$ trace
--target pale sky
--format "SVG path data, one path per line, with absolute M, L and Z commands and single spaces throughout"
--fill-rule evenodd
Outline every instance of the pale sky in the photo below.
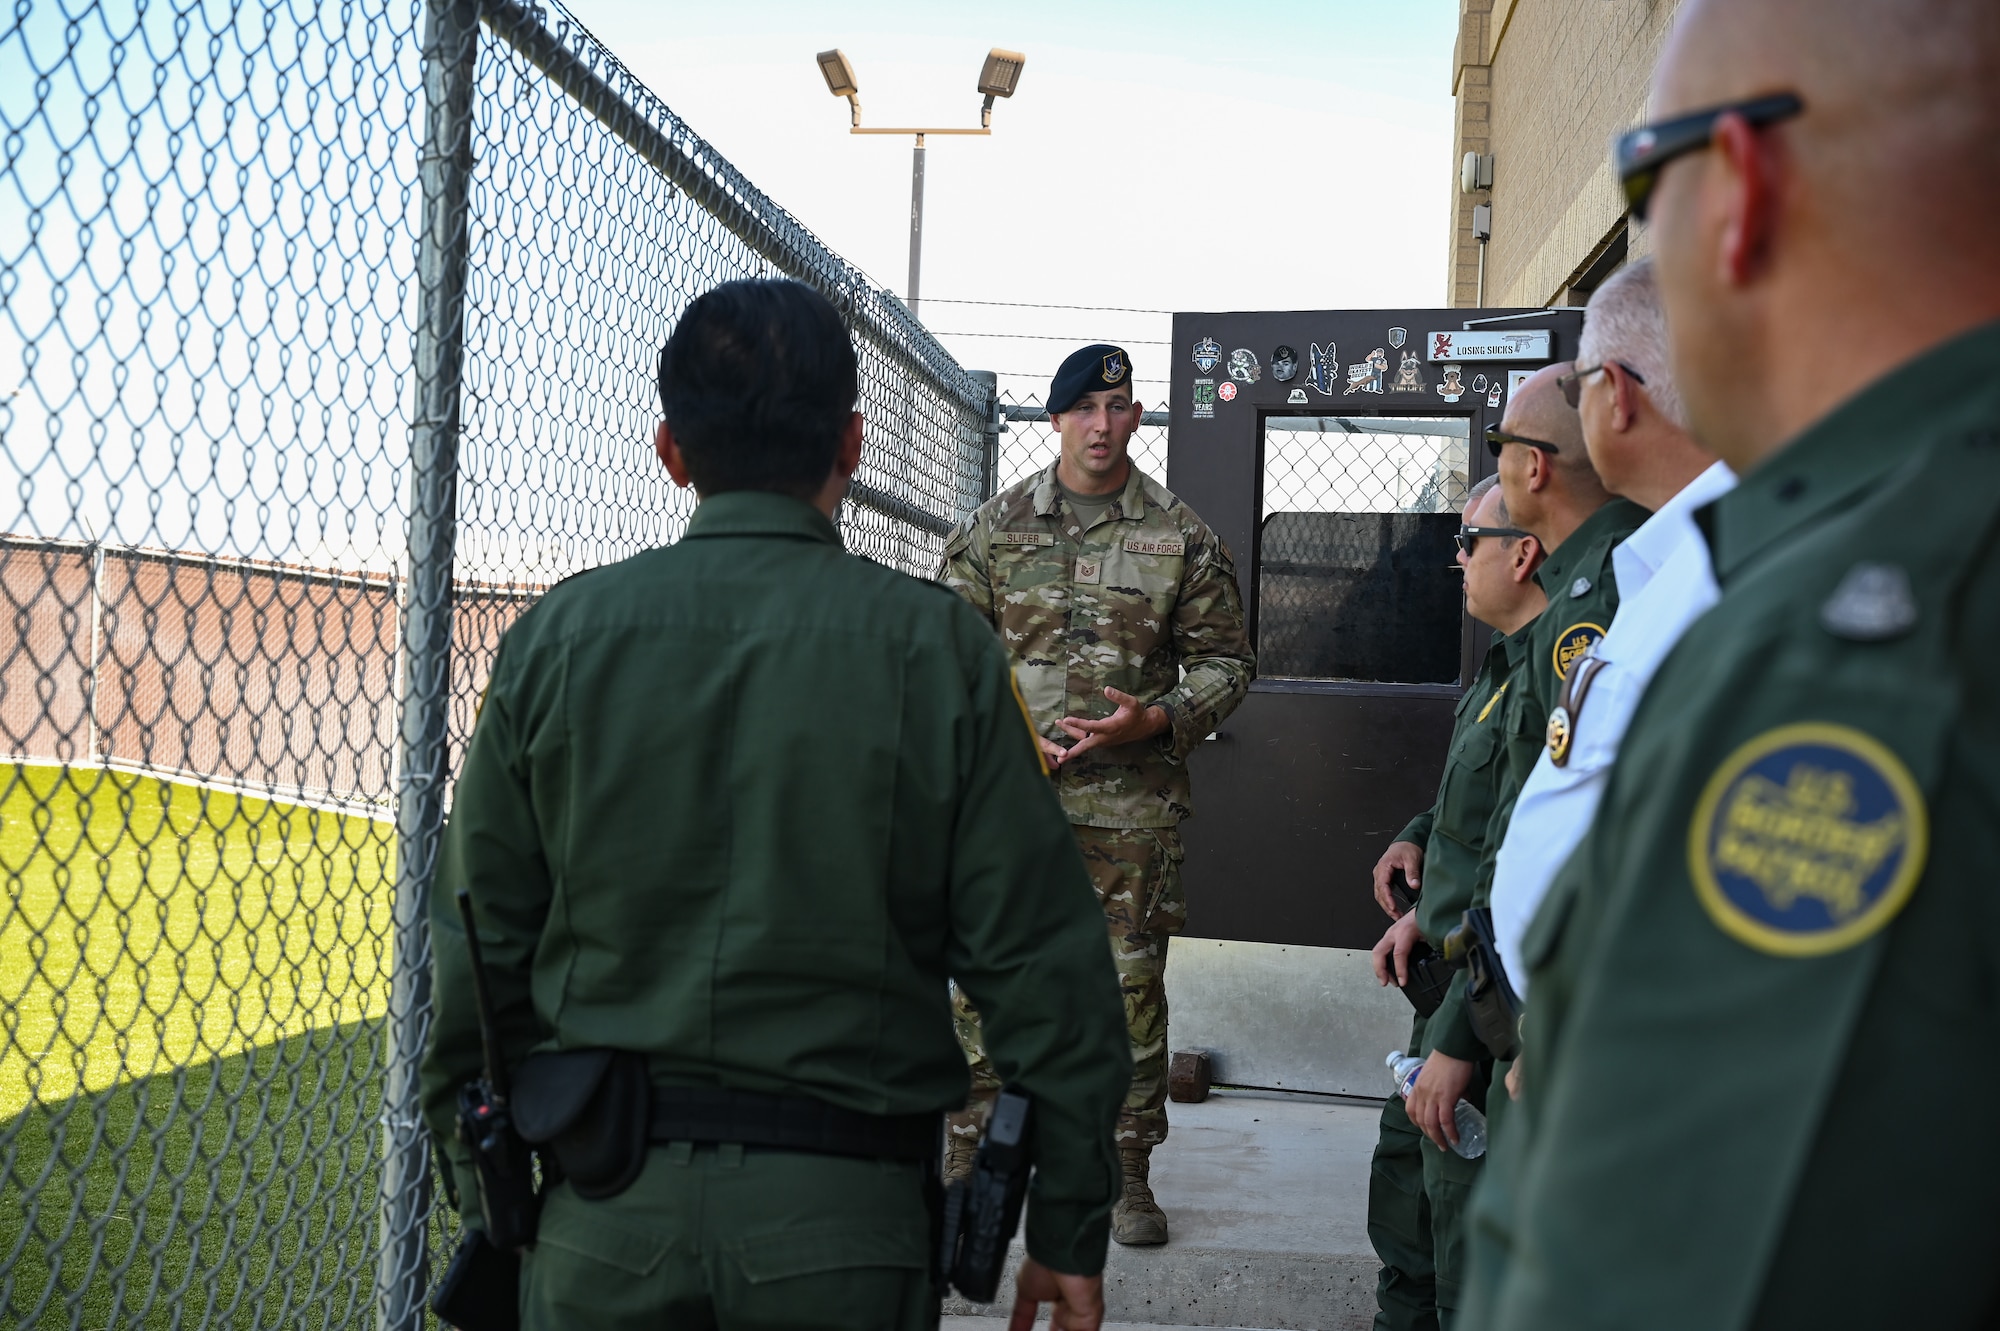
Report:
M 1037 0 L 989 6 L 862 0 L 844 4 L 790 0 L 667 8 L 649 0 L 569 0 L 575 13 L 684 119 L 831 246 L 899 295 L 906 289 L 911 140 L 848 134 L 847 103 L 828 95 L 812 57 L 837 45 L 855 66 L 866 125 L 977 125 L 976 73 L 989 46 L 1017 49 L 1028 57 L 1016 97 L 995 104 L 993 137 L 929 139 L 921 315 L 967 367 L 1006 372 L 1002 388 L 1037 390 L 1069 347 L 1100 338 L 1126 343 L 1146 396 L 1163 404 L 1169 322 L 1161 316 L 947 305 L 943 299 L 1171 309 L 1354 308 L 1442 305 L 1449 204 L 1456 186 L 1449 73 L 1457 17 L 1454 0 L 1314 0 L 1282 6 L 1151 0 Z M 1055 338 L 961 336 L 962 332 L 1031 334 Z

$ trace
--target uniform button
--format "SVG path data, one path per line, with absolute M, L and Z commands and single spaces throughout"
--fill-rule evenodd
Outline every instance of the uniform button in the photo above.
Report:
M 1802 477 L 1794 476 L 1782 483 L 1776 491 L 1776 497 L 1783 501 L 1794 501 L 1803 495 L 1806 489 L 1806 480 Z

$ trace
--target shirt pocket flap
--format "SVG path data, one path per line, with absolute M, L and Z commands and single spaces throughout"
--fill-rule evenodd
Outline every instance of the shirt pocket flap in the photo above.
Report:
M 1470 769 L 1480 769 L 1489 764 L 1500 749 L 1499 726 L 1483 724 L 1472 727 L 1454 746 L 1451 761 Z
M 851 1220 L 791 1227 L 775 1232 L 745 1238 L 729 1246 L 746 1277 L 753 1285 L 830 1271 L 885 1267 L 920 1270 L 929 1264 L 925 1224 L 871 1225 Z

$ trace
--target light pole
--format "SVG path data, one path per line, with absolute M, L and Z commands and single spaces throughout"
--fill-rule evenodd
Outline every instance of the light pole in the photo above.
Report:
M 909 134 L 914 136 L 910 225 L 910 248 L 907 302 L 912 314 L 917 313 L 919 298 L 926 143 L 926 135 L 990 135 L 990 119 L 995 97 L 1012 97 L 1025 61 L 1023 54 L 993 47 L 984 61 L 976 90 L 984 96 L 979 128 L 863 128 L 857 81 L 851 64 L 839 49 L 818 53 L 817 62 L 831 94 L 848 99 L 851 109 L 851 134 Z

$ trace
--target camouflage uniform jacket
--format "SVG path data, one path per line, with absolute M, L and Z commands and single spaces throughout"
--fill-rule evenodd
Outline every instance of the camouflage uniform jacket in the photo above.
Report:
M 1193 813 L 1186 757 L 1242 701 L 1256 668 L 1232 559 L 1222 541 L 1185 504 L 1134 467 L 1120 496 L 1085 530 L 1061 494 L 1053 465 L 993 497 L 950 534 L 938 579 L 958 592 L 994 624 L 1015 664 L 1017 678 L 1038 733 L 1061 744 L 1073 742 L 1057 723 L 1065 716 L 1099 720 L 1115 710 L 1102 691 L 1111 686 L 1169 711 L 1170 729 L 1142 743 L 1100 747 L 1059 772 L 1060 798 L 1071 823 L 1108 828 L 1169 827 Z

